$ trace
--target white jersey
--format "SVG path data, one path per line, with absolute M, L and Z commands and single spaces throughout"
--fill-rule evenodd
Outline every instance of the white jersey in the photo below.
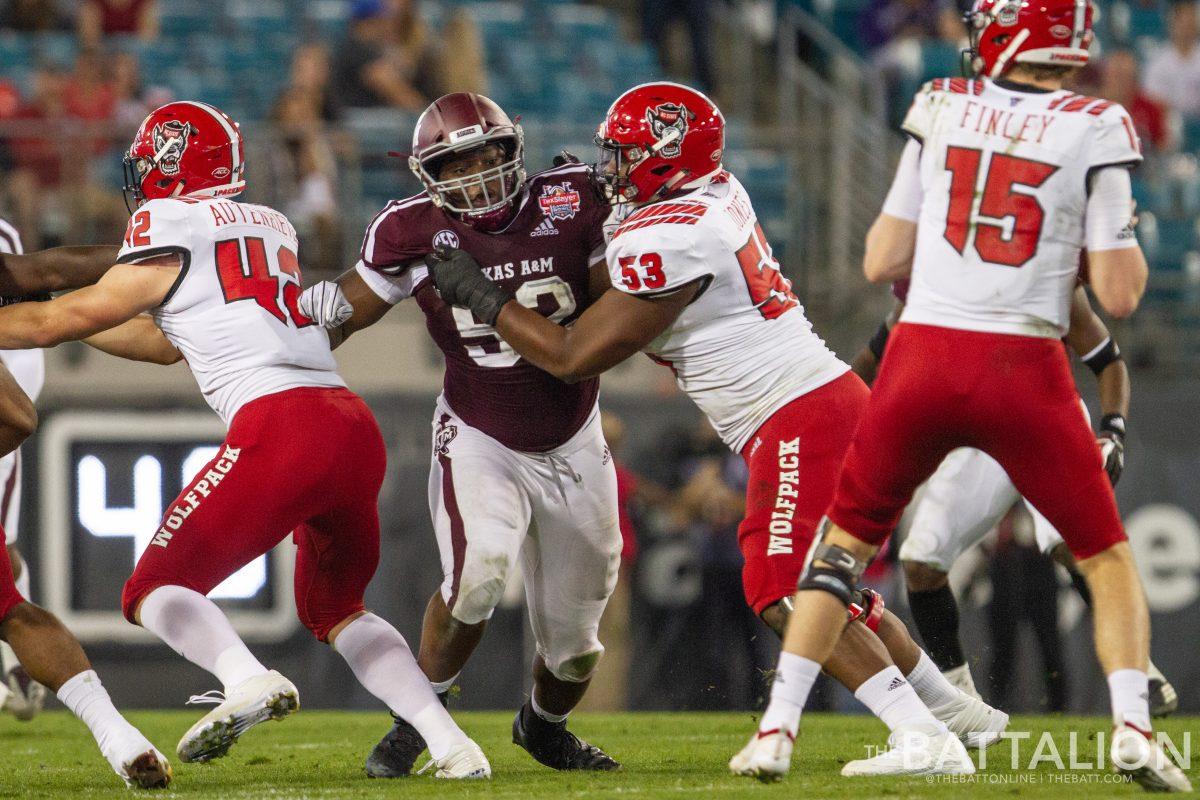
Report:
M 615 231 L 605 253 L 614 288 L 633 295 L 648 296 L 670 293 L 694 281 L 701 281 L 700 293 L 665 331 L 645 348 L 649 356 L 673 369 L 679 386 L 697 404 L 729 447 L 738 452 L 757 429 L 781 406 L 843 375 L 850 368 L 838 359 L 815 334 L 788 282 L 780 273 L 744 188 L 734 176 L 724 171 L 709 184 L 690 193 L 634 210 Z
M 1130 117 L 1120 105 L 1066 91 L 1027 91 L 988 80 L 940 79 L 923 86 L 904 121 L 904 130 L 921 144 L 919 170 L 922 193 L 911 285 L 901 320 L 978 331 L 1056 338 L 1065 334 L 1069 324 L 1069 309 L 1085 239 L 1090 184 L 1094 172 L 1105 167 L 1134 165 L 1143 159 Z M 1109 247 L 1136 246 L 1129 211 Z
M 31 400 L 36 402 L 44 384 L 45 371 L 43 349 L 27 349 L 25 350 L 0 350 L 0 360 L 9 370 L 20 387 Z M 23 253 L 23 246 L 18 232 L 11 224 L 0 218 L 0 252 L 19 254 Z
M 181 351 L 210 406 L 229 424 L 242 405 L 259 397 L 298 387 L 345 387 L 337 372 L 326 331 L 301 315 L 296 307 L 301 288 L 295 229 L 281 213 L 267 207 L 222 199 L 175 198 L 151 200 L 140 207 L 132 217 L 117 262 L 130 263 L 165 254 L 180 254 L 183 265 L 179 277 L 152 316 L 165 335 Z

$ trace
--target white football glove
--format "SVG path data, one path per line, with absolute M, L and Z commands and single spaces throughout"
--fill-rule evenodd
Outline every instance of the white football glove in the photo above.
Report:
M 339 284 L 331 281 L 322 281 L 308 288 L 300 295 L 298 305 L 299 311 L 322 327 L 329 329 L 338 327 L 351 317 L 354 309 L 345 296 Z

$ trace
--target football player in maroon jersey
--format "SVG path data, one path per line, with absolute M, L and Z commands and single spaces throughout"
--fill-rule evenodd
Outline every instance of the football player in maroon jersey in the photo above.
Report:
M 441 302 L 422 259 L 438 246 L 465 247 L 478 256 L 492 280 L 555 324 L 571 324 L 609 285 L 604 260 L 603 224 L 611 211 L 582 165 L 570 162 L 526 178 L 521 127 L 491 100 L 472 93 L 452 93 L 433 102 L 417 121 L 410 167 L 426 187 L 422 194 L 388 203 L 367 227 L 359 263 L 335 283 L 321 283 L 304 292 L 299 307 L 339 339 L 374 323 L 403 298 L 413 297 L 425 315 L 428 330 L 446 358 L 444 385 L 433 421 L 429 501 L 445 577 L 427 605 L 418 662 L 443 700 L 479 641 L 519 558 L 537 648 L 532 696 L 513 721 L 513 739 L 541 763 L 556 769 L 611 770 L 618 762 L 566 730 L 567 715 L 582 697 L 604 650 L 596 635 L 600 617 L 615 584 L 621 546 L 614 467 L 600 431 L 597 378 L 568 384 L 520 358 L 485 320 Z M 407 775 L 425 743 L 412 727 L 400 719 L 367 760 L 366 771 L 375 778 Z

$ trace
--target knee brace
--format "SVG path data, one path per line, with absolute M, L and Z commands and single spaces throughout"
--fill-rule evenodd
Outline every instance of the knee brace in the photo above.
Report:
M 868 588 L 859 589 L 860 598 L 857 603 L 851 602 L 848 607 L 850 622 L 862 621 L 870 631 L 877 632 L 886 606 L 880 593 Z
M 858 596 L 855 588 L 866 565 L 851 552 L 837 545 L 830 545 L 821 541 L 814 545 L 809 563 L 798 584 L 797 591 L 816 590 L 825 591 L 835 596 L 848 608 Z
M 601 648 L 591 652 L 553 662 L 549 658 L 542 656 L 548 670 L 559 680 L 570 683 L 582 683 L 590 679 L 595 672 L 605 650 Z

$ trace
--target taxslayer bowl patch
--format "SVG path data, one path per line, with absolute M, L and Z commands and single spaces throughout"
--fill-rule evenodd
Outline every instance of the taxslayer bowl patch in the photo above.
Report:
M 556 185 L 548 185 L 544 187 L 538 201 L 543 214 L 550 220 L 566 220 L 573 219 L 579 211 L 581 206 L 580 193 L 571 187 L 569 181 Z

